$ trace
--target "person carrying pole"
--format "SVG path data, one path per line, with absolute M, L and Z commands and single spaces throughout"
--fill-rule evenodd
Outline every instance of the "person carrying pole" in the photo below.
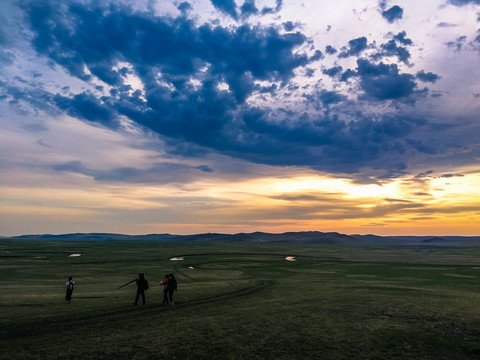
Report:
M 136 279 L 134 279 L 130 281 L 125 284 L 118 287 L 117 289 L 119 289 L 128 285 L 138 280 Z
M 141 295 L 143 305 L 145 305 L 145 291 L 149 289 L 148 281 L 146 279 L 144 275 L 144 273 L 140 273 L 137 279 L 135 280 L 137 288 L 137 292 L 135 300 L 133 304 L 133 305 L 137 305 L 140 297 Z

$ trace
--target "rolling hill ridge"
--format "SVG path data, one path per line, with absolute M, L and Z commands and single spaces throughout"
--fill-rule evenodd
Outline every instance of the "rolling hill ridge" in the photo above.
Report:
M 335 232 L 304 231 L 304 232 L 269 233 L 261 232 L 229 234 L 215 233 L 207 233 L 187 235 L 163 234 L 130 235 L 111 233 L 78 233 L 60 234 L 56 235 L 52 234 L 39 234 L 5 237 L 9 239 L 28 240 L 52 240 L 119 241 L 123 240 L 138 241 L 163 241 L 186 242 L 262 242 L 316 244 L 337 245 L 366 245 L 370 244 L 389 245 L 461 246 L 480 246 L 480 236 L 380 236 L 371 234 L 365 235 L 353 234 L 355 235 L 348 235 Z

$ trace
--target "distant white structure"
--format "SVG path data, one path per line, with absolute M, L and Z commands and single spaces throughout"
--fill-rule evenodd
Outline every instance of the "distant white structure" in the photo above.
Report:
M 80 253 L 74 253 L 72 254 L 71 254 L 67 257 L 78 257 L 83 255 Z
M 171 260 L 169 261 L 183 261 L 184 259 L 184 257 L 174 257 L 169 259 Z

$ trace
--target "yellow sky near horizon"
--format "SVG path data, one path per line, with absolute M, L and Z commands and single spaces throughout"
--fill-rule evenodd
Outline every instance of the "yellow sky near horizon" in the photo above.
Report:
M 300 231 L 333 231 L 349 234 L 353 233 L 387 235 L 480 235 L 480 173 L 464 171 L 464 175 L 435 176 L 431 175 L 422 178 L 407 176 L 387 181 L 381 184 L 358 184 L 349 179 L 309 174 L 280 177 L 263 177 L 249 180 L 227 181 L 212 179 L 185 184 L 156 186 L 141 184 L 115 185 L 97 183 L 90 179 L 90 186 L 84 182 L 80 185 L 68 184 L 58 188 L 2 187 L 3 203 L 0 209 L 2 220 L 2 235 L 8 236 L 28 233 L 111 232 L 131 234 L 162 233 L 189 234 L 207 232 L 232 233 L 262 231 L 271 232 Z M 126 219 L 119 223 L 118 218 Z

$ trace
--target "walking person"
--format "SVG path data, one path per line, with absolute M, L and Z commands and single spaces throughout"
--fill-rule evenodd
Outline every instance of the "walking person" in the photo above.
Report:
M 69 304 L 71 301 L 71 299 L 75 284 L 74 280 L 73 279 L 71 275 L 66 283 L 67 290 L 66 288 L 66 300 Z
M 143 305 L 145 305 L 145 291 L 149 289 L 148 281 L 146 279 L 144 275 L 144 273 L 139 273 L 138 277 L 136 280 L 137 292 L 135 300 L 133 304 L 133 305 L 137 305 L 140 297 L 141 295 L 142 299 Z
M 169 305 L 168 304 L 168 291 L 167 286 L 169 278 L 169 274 L 166 274 L 164 280 L 159 284 L 162 286 L 163 286 L 164 297 L 163 298 L 163 304 Z
M 177 282 L 172 272 L 168 276 L 167 288 L 168 296 L 168 301 L 170 306 L 173 306 L 174 304 L 173 297 L 173 293 L 177 291 Z

